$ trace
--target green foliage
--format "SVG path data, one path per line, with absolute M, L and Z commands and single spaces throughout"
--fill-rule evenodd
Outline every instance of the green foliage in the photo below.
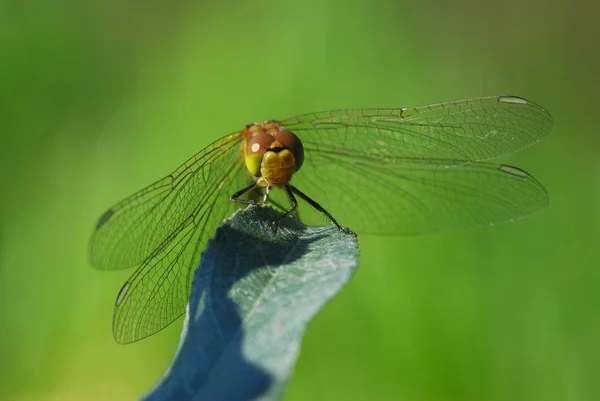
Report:
M 300 343 L 308 323 L 327 301 L 339 292 L 358 267 L 358 251 L 356 237 L 341 232 L 333 227 L 307 227 L 290 218 L 282 220 L 274 233 L 270 224 L 278 215 L 274 210 L 264 207 L 250 207 L 237 213 L 221 225 L 203 253 L 201 264 L 195 273 L 182 340 L 175 360 L 159 384 L 146 399 L 151 400 L 189 399 L 224 400 L 277 400 L 282 396 L 300 349 Z

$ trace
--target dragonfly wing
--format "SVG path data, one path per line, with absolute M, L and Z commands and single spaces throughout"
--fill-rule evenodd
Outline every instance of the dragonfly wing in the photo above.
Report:
M 311 152 L 310 157 L 314 162 L 306 163 L 301 172 L 295 176 L 292 183 L 318 202 L 335 217 L 339 223 L 359 233 L 384 234 L 415 234 L 454 228 L 484 226 L 508 221 L 528 215 L 544 207 L 548 202 L 548 196 L 543 186 L 532 176 L 517 168 L 508 166 L 482 163 L 473 163 L 460 166 L 452 166 L 418 163 L 414 165 L 383 163 L 379 160 L 358 159 Z M 308 208 L 302 208 L 301 213 L 302 219 L 310 224 L 324 221 Z
M 309 114 L 280 121 L 281 125 L 297 134 L 304 144 L 305 160 L 302 170 L 294 176 L 292 183 L 327 209 L 340 223 L 360 233 L 389 234 L 404 234 L 428 232 L 447 228 L 480 226 L 506 221 L 529 214 L 547 204 L 547 194 L 541 184 L 528 174 L 516 168 L 480 163 L 486 160 L 509 154 L 537 142 L 551 131 L 554 122 L 548 112 L 536 104 L 515 96 L 496 96 L 450 102 L 417 107 L 393 109 L 350 109 Z M 312 212 L 303 208 L 301 215 L 304 220 L 315 222 L 310 216 Z
M 201 199 L 195 202 L 196 208 L 191 216 L 162 243 L 142 264 L 124 285 L 117 298 L 113 321 L 113 334 L 118 343 L 127 343 L 139 340 L 151 335 L 166 327 L 184 313 L 190 289 L 193 272 L 199 264 L 201 253 L 207 241 L 214 233 L 216 227 L 235 210 L 236 205 L 228 199 L 234 192 L 247 184 L 248 177 L 243 170 L 243 165 L 232 160 L 228 163 L 218 163 L 223 169 L 219 171 L 213 170 L 206 174 L 209 184 Z
M 99 219 L 90 242 L 89 252 L 92 265 L 98 268 L 107 270 L 131 267 L 141 263 L 160 246 L 164 246 L 166 240 L 187 227 L 184 223 L 188 221 L 202 203 L 219 185 L 218 178 L 222 171 L 239 162 L 239 146 L 241 139 L 241 134 L 233 134 L 212 143 L 183 164 L 171 174 L 130 196 L 106 211 Z
M 312 147 L 324 152 L 343 154 L 348 152 L 370 158 L 384 158 L 398 162 L 423 159 L 444 160 L 449 164 L 489 160 L 515 152 L 540 140 L 550 132 L 553 126 L 553 121 L 549 113 L 537 104 L 515 96 L 495 96 L 406 108 L 386 109 L 353 109 L 329 111 L 298 116 L 281 121 L 281 125 L 297 134 L 301 139 L 305 147 Z

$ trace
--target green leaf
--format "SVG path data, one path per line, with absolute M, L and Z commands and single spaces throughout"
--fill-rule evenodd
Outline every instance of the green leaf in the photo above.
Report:
M 181 342 L 174 361 L 154 390 L 147 396 L 146 400 L 277 400 L 282 396 L 298 355 L 301 340 L 307 325 L 324 304 L 342 289 L 357 268 L 358 252 L 356 237 L 341 232 L 334 227 L 305 227 L 292 218 L 286 218 L 278 222 L 278 230 L 274 233 L 270 224 L 280 215 L 273 210 L 265 207 L 251 207 L 236 213 L 219 227 L 203 254 L 200 268 L 196 270 Z

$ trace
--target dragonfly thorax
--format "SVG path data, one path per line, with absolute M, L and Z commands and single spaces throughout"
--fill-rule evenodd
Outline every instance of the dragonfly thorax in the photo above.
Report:
M 304 156 L 303 147 L 299 138 L 292 132 L 282 129 L 277 122 L 271 121 L 262 124 L 251 124 L 244 130 L 243 157 L 247 170 L 257 181 L 260 185 L 269 186 L 284 186 L 290 181 L 294 173 L 299 170 L 302 165 Z

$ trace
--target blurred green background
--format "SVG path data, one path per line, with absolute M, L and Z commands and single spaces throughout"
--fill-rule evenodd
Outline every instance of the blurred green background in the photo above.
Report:
M 119 347 L 111 337 L 113 298 L 131 271 L 108 273 L 92 269 L 87 260 L 87 241 L 97 217 L 114 202 L 167 173 L 211 141 L 250 122 L 327 109 L 351 107 L 399 107 L 494 94 L 516 94 L 539 103 L 553 114 L 557 125 L 550 138 L 504 161 L 516 164 L 541 180 L 550 192 L 551 207 L 529 219 L 494 228 L 411 237 L 361 237 L 361 268 L 351 283 L 310 325 L 286 400 L 592 400 L 600 398 L 600 151 L 597 102 L 600 68 L 598 2 L 522 1 L 485 2 L 462 0 L 453 2 L 337 1 L 116 1 L 26 1 L 0 3 L 0 168 L 0 400 L 130 400 L 141 396 L 157 381 L 175 352 L 182 321 L 143 342 Z

